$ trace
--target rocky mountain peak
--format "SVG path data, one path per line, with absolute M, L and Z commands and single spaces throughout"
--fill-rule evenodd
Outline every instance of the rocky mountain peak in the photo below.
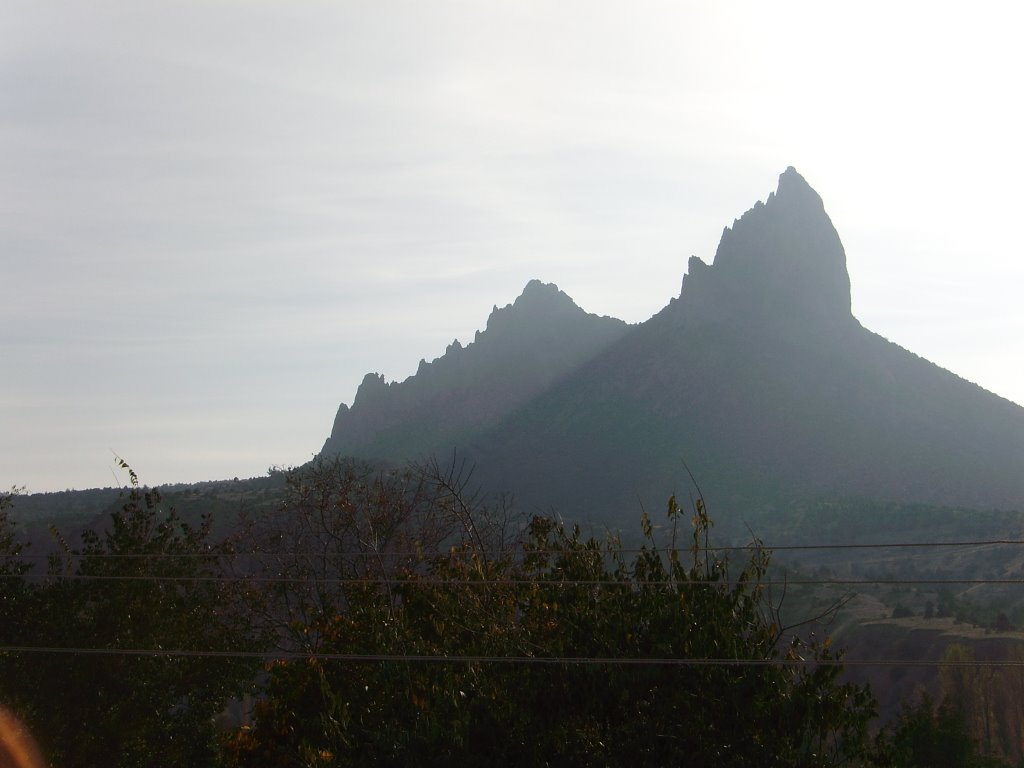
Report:
M 516 304 L 523 302 L 542 302 L 560 297 L 567 299 L 571 302 L 568 296 L 559 290 L 558 286 L 552 283 L 545 283 L 538 279 L 531 279 L 524 288 L 523 292 L 516 300 Z
M 534 279 L 528 282 L 523 291 L 513 303 L 500 308 L 495 305 L 487 321 L 485 330 L 477 333 L 475 341 L 479 342 L 485 338 L 493 340 L 506 338 L 510 335 L 524 339 L 547 334 L 557 329 L 565 330 L 561 324 L 567 322 L 574 323 L 588 314 L 556 285 Z M 552 321 L 558 325 L 552 326 Z
M 358 388 L 353 405 L 357 404 L 363 407 L 377 402 L 387 395 L 388 390 L 390 386 L 383 375 L 379 373 L 367 373 Z
M 807 182 L 804 178 L 793 166 L 789 166 L 780 176 L 776 193 L 769 194 L 769 201 L 776 197 L 794 202 L 799 200 L 803 204 L 809 207 L 815 207 L 824 211 L 824 206 L 821 198 L 817 193 Z
M 852 322 L 850 288 L 845 251 L 820 197 L 794 168 L 790 167 L 780 176 L 777 190 L 763 202 L 758 202 L 724 231 L 713 262 L 710 266 L 695 258 L 691 258 L 678 306 L 684 323 L 696 324 L 724 322 L 789 327 L 810 324 L 819 327 L 845 326 Z
M 507 305 L 504 309 L 495 308 L 492 317 L 495 313 L 516 314 L 563 314 L 568 312 L 579 313 L 584 312 L 569 296 L 552 283 L 544 283 L 536 279 L 529 281 L 522 292 L 511 305 Z

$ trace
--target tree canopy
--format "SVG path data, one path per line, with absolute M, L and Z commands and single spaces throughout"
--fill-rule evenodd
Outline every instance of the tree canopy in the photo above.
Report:
M 876 704 L 866 688 L 842 682 L 842 653 L 826 638 L 784 625 L 766 587 L 770 555 L 756 540 L 730 557 L 710 543 L 711 520 L 700 496 L 685 510 L 673 496 L 660 520 L 641 515 L 639 546 L 627 548 L 617 536 L 594 536 L 545 515 L 520 522 L 502 501 L 472 492 L 466 468 L 431 465 L 394 470 L 334 459 L 291 471 L 278 506 L 254 510 L 226 541 L 213 541 L 209 519 L 185 520 L 131 474 L 126 498 L 104 529 L 86 531 L 73 547 L 57 529 L 46 573 L 32 573 L 6 511 L 12 498 L 0 496 L 0 701 L 29 726 L 49 764 L 137 766 L 174 763 L 230 767 L 461 764 L 472 766 L 717 764 L 731 766 L 910 766 L 934 764 L 998 765 L 989 743 L 1004 724 L 988 716 L 991 702 L 1011 694 L 1011 684 L 989 685 L 981 672 L 951 662 L 943 673 L 946 702 L 912 706 L 877 739 L 869 734 Z M 241 724 L 217 724 L 226 706 L 252 703 Z
M 688 521 L 673 497 L 667 506 L 670 543 L 662 546 L 649 519 L 643 518 L 644 546 L 631 553 L 615 537 L 597 539 L 549 518 L 534 517 L 514 539 L 499 536 L 501 511 L 466 500 L 457 477 L 435 473 L 428 483 L 394 475 L 371 489 L 353 465 L 318 466 L 296 481 L 296 498 L 319 501 L 285 523 L 278 539 L 319 544 L 309 555 L 306 573 L 317 569 L 318 593 L 279 587 L 275 599 L 289 613 L 293 655 L 269 664 L 266 696 L 258 703 L 254 726 L 233 739 L 232 764 L 239 766 L 384 764 L 399 765 L 661 765 L 679 761 L 691 764 L 817 766 L 863 757 L 874 703 L 866 690 L 839 682 L 840 656 L 829 643 L 784 636 L 761 585 L 769 555 L 754 542 L 738 567 L 706 546 L 711 521 L 700 499 L 694 505 L 687 548 L 674 545 Z M 418 524 L 379 548 L 376 561 L 349 549 L 359 539 L 328 534 L 340 511 L 356 496 L 389 501 L 358 514 L 374 515 L 386 507 Z M 331 494 L 312 493 L 329 478 L 336 483 Z M 417 535 L 425 530 L 434 535 L 428 548 Z
M 253 688 L 255 670 L 250 659 L 203 656 L 208 651 L 230 652 L 251 649 L 248 629 L 234 607 L 238 602 L 224 581 L 218 580 L 216 556 L 223 550 L 209 541 L 209 520 L 193 526 L 161 506 L 160 494 L 141 488 L 134 473 L 124 464 L 132 481 L 125 500 L 102 532 L 87 530 L 75 548 L 54 528 L 58 550 L 50 556 L 46 576 L 19 580 L 20 592 L 3 631 L 3 646 L 24 649 L 0 654 L 0 699 L 28 724 L 51 764 L 83 766 L 149 766 L 160 764 L 205 765 L 217 759 L 221 741 L 212 720 L 229 699 Z

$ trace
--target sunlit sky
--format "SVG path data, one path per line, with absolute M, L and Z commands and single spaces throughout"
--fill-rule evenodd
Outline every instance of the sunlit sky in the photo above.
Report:
M 1022 11 L 1010 3 L 516 2 L 24 2 L 0 0 L 0 486 L 23 486 L 30 492 L 115 485 L 113 451 L 126 458 L 147 484 L 251 476 L 305 461 L 323 445 L 339 403 L 351 403 L 358 383 L 369 370 L 399 381 L 484 325 L 492 306 L 511 303 L 531 277 L 556 283 L 589 312 L 643 322 L 676 295 L 691 253 L 710 262 L 723 228 L 775 188 L 779 173 L 793 164 L 820 194 L 847 250 L 855 314 L 866 327 L 1004 397 L 1024 404 L 1024 263 L 1019 226 L 1024 173 Z

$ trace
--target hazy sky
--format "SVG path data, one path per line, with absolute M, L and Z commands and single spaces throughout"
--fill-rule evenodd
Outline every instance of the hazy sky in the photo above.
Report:
M 1024 270 L 1019 221 L 1024 194 L 1021 11 L 1009 3 L 549 2 L 106 2 L 0 2 L 0 485 L 39 491 L 114 485 L 112 450 L 125 457 L 147 484 L 263 474 L 269 466 L 301 464 L 322 446 L 340 401 L 349 403 L 366 371 L 399 380 L 484 325 L 491 306 L 511 303 L 531 277 L 556 283 L 588 311 L 642 322 L 677 295 L 689 254 L 711 261 L 723 228 L 774 189 L 780 172 L 794 164 L 822 197 L 846 247 L 855 314 L 866 327 L 1009 399 L 1024 404 Z

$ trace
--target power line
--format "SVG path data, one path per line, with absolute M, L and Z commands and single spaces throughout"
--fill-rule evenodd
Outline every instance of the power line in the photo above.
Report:
M 867 578 L 761 579 L 675 579 L 653 580 L 613 579 L 466 579 L 375 577 L 344 577 L 260 576 L 250 575 L 228 576 L 190 576 L 147 574 L 49 574 L 44 577 L 51 580 L 117 582 L 131 582 L 140 581 L 194 583 L 245 583 L 268 584 L 417 586 L 427 587 L 450 586 L 464 587 L 485 586 L 588 587 L 614 586 L 627 587 L 690 586 L 694 585 L 715 586 L 867 586 L 1020 585 L 1024 584 L 1024 578 Z M 0 574 L 0 579 L 32 579 L 24 574 Z
M 506 656 L 459 654 L 453 655 L 425 654 L 374 654 L 270 651 L 240 651 L 173 649 L 130 649 L 40 646 L 0 646 L 0 653 L 50 654 L 182 658 L 232 658 L 271 661 L 332 661 L 366 663 L 391 663 L 502 664 L 660 666 L 704 667 L 717 666 L 790 667 L 924 667 L 1024 668 L 1024 660 L 985 660 L 855 659 L 772 658 L 766 659 L 718 658 L 558 656 Z
M 456 547 L 449 550 L 354 550 L 295 552 L 251 551 L 162 553 L 106 553 L 56 552 L 48 554 L 19 554 L 12 559 L 47 559 L 61 556 L 86 559 L 254 558 L 273 557 L 282 558 L 363 557 L 416 558 L 431 559 L 448 557 L 497 556 L 512 554 L 523 555 L 554 555 L 586 553 L 609 554 L 602 548 L 578 550 L 554 549 L 521 549 L 483 552 L 475 549 L 460 549 Z M 1024 539 L 987 539 L 938 542 L 895 542 L 769 545 L 761 542 L 738 545 L 712 545 L 699 547 L 700 552 L 718 552 L 762 550 L 766 552 L 832 550 L 895 549 L 957 547 L 1024 546 Z M 622 554 L 665 553 L 673 550 L 669 548 L 624 548 L 614 547 L 613 552 Z M 692 551 L 693 547 L 677 546 L 674 551 L 683 553 Z

